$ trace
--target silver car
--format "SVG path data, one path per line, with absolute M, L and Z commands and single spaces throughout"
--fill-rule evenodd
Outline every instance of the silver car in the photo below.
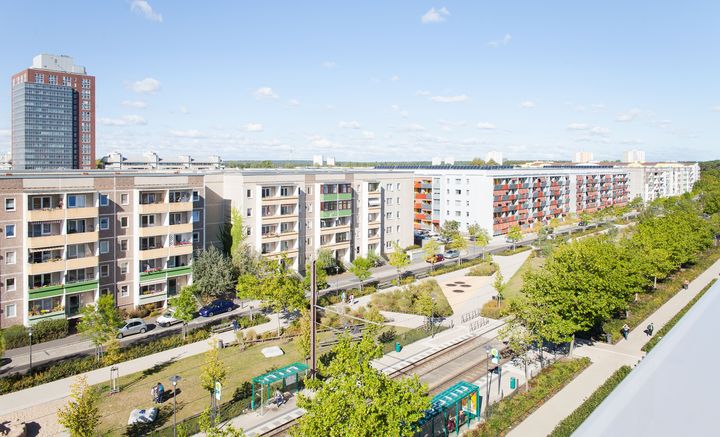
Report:
M 132 318 L 125 321 L 123 326 L 118 330 L 117 338 L 122 338 L 125 336 L 140 333 L 145 333 L 148 329 L 146 324 L 143 319 L 139 318 Z

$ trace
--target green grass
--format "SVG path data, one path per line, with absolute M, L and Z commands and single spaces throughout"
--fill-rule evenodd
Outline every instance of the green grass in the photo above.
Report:
M 379 310 L 412 314 L 425 315 L 421 304 L 420 297 L 427 292 L 435 299 L 434 310 L 435 315 L 447 317 L 453 314 L 452 308 L 436 280 L 432 279 L 405 286 L 401 288 L 382 293 L 377 293 L 372 296 L 370 306 Z
M 504 297 L 507 299 L 513 297 L 519 296 L 524 282 L 524 277 L 525 273 L 531 270 L 542 268 L 545 261 L 545 259 L 532 254 L 526 260 L 513 276 L 507 281 L 507 286 L 504 292 Z
M 502 251 L 496 253 L 493 255 L 502 256 L 509 256 L 524 252 L 532 249 L 533 248 L 529 245 L 525 245 L 527 246 L 519 246 L 514 249 L 506 249 Z
M 658 287 L 655 291 L 639 294 L 637 302 L 631 302 L 629 305 L 629 314 L 628 318 L 624 319 L 619 318 L 608 321 L 603 326 L 603 331 L 612 335 L 613 341 L 619 340 L 621 336 L 620 330 L 626 322 L 632 328 L 637 326 L 660 307 L 681 290 L 682 285 L 685 280 L 692 281 L 716 262 L 720 257 L 720 247 L 712 247 L 698 256 L 698 261 L 690 267 L 677 272 L 672 276 L 663 281 L 658 283 Z
M 705 287 L 687 304 L 654 335 L 642 348 L 643 351 L 650 352 L 657 344 L 680 320 L 692 307 L 713 285 L 718 279 L 714 279 Z
M 575 431 L 610 394 L 624 379 L 633 370 L 628 366 L 623 366 L 615 372 L 576 409 L 558 424 L 549 437 L 570 437 Z
M 490 407 L 490 418 L 466 434 L 473 437 L 495 436 L 504 435 L 513 427 L 521 422 L 590 365 L 590 359 L 585 357 L 579 359 L 558 361 L 543 369 L 530 383 L 530 389 L 526 392 L 521 388 Z

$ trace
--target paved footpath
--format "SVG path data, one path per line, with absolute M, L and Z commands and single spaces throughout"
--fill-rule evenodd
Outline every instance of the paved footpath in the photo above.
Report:
M 646 354 L 640 350 L 650 338 L 643 332 L 649 323 L 653 322 L 656 332 L 661 328 L 685 306 L 707 285 L 720 274 L 720 260 L 691 282 L 687 290 L 682 290 L 631 331 L 627 341 L 623 340 L 614 345 L 599 343 L 592 345 L 581 345 L 575 350 L 574 355 L 589 357 L 593 363 L 576 378 L 509 433 L 509 437 L 523 437 L 546 436 L 566 417 L 571 413 L 616 371 L 623 365 L 635 366 Z

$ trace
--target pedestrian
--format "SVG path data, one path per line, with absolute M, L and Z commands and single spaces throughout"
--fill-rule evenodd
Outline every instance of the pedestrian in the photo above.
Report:
M 158 403 L 158 387 L 159 386 L 155 385 L 151 388 L 151 394 L 152 400 L 154 403 Z
M 341 296 L 341 303 L 344 304 L 345 304 L 346 300 L 346 293 L 343 289 Z
M 349 303 L 352 305 L 354 302 L 354 295 L 352 292 L 349 297 Z
M 687 290 L 689 287 L 689 281 L 686 279 L 683 283 L 683 288 Z
M 622 331 L 621 331 L 624 338 L 626 341 L 628 338 L 630 327 L 626 324 L 624 324 L 623 328 L 622 326 Z
M 238 323 L 237 319 L 233 319 L 232 323 L 232 327 L 235 334 L 237 333 L 238 329 Z
M 164 400 L 164 388 L 163 384 L 159 382 L 157 386 L 157 391 L 158 403 L 162 403 Z
M 654 327 L 653 323 L 651 322 L 647 327 L 647 331 L 649 336 L 651 336 L 653 335 Z

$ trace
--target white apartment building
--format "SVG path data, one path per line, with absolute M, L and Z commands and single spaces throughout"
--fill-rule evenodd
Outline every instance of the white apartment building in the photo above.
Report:
M 225 165 L 222 159 L 216 155 L 210 155 L 205 159 L 199 160 L 194 158 L 189 155 L 182 155 L 173 160 L 168 160 L 161 158 L 156 152 L 147 152 L 139 157 L 125 157 L 119 152 L 113 152 L 101 159 L 105 169 L 112 170 L 212 170 L 223 169 Z
M 646 203 L 662 197 L 681 195 L 692 190 L 695 183 L 700 179 L 700 167 L 698 163 L 683 163 L 671 162 L 669 163 L 633 163 L 623 167 L 627 171 L 630 178 L 630 200 L 640 196 Z
M 623 162 L 628 163 L 645 163 L 645 152 L 638 150 L 631 150 L 623 152 Z

